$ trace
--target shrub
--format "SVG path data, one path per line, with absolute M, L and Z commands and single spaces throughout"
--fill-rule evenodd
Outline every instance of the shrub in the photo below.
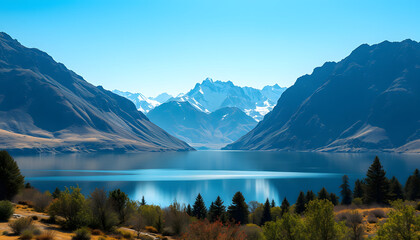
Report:
M 152 226 L 146 226 L 145 229 L 147 232 L 154 233 L 158 233 L 157 229 Z
M 377 223 L 378 222 L 378 218 L 374 215 L 373 214 L 369 214 L 367 218 L 367 221 L 370 223 Z
M 165 225 L 167 228 L 163 231 L 169 234 L 167 235 L 178 235 L 185 231 L 185 230 L 188 226 L 190 221 L 190 217 L 185 212 L 181 210 L 180 204 L 176 202 L 175 202 L 171 205 L 164 211 L 165 215 Z
M 32 230 L 31 229 L 27 229 L 23 231 L 21 232 L 23 233 L 21 233 L 19 238 L 22 240 L 30 240 L 32 239 L 34 235 Z
M 91 194 L 89 200 L 89 206 L 93 216 L 92 220 L 91 225 L 105 231 L 109 231 L 120 222 L 117 215 L 114 211 L 112 207 L 111 203 L 107 196 L 107 193 L 102 189 L 95 189 Z
M 301 219 L 300 215 L 288 213 L 285 213 L 282 218 L 278 219 L 274 222 L 268 222 L 264 225 L 263 230 L 264 235 L 267 240 L 288 239 L 304 239 L 304 229 L 305 229 L 303 220 Z
M 308 203 L 306 212 L 305 213 L 305 223 L 308 235 L 307 238 L 310 239 L 339 239 L 345 230 L 341 224 L 336 223 L 334 219 L 333 204 L 328 200 L 313 200 Z
M 345 222 L 346 226 L 350 228 L 349 235 L 351 240 L 352 239 L 357 240 L 361 240 L 364 234 L 364 230 L 362 222 L 363 218 L 361 214 L 358 211 L 354 210 L 348 213 L 347 212 L 346 220 Z
M 7 231 L 3 231 L 2 234 L 6 236 L 10 235 L 9 234 L 9 232 Z
M 33 222 L 32 218 L 28 217 L 24 218 L 20 218 L 16 220 L 9 223 L 9 226 L 15 234 L 20 235 L 23 231 L 27 229 L 31 229 L 33 226 Z
M 50 231 L 45 231 L 40 234 L 40 235 L 35 237 L 36 240 L 54 240 L 55 238 L 56 233 L 54 231 L 48 230 Z
M 73 233 L 75 234 L 72 238 L 72 240 L 89 240 L 91 239 L 91 235 L 88 228 L 84 227 L 78 229 Z
M 354 198 L 352 202 L 354 205 L 359 206 L 363 205 L 363 201 L 362 198 Z
M 12 215 L 13 215 L 14 209 L 13 204 L 11 202 L 7 201 L 0 201 L 0 222 L 7 222 Z
M 413 206 L 405 205 L 401 200 L 397 200 L 391 205 L 395 208 L 389 212 L 389 217 L 385 223 L 379 228 L 377 236 L 377 240 L 396 239 L 419 239 L 420 235 L 420 215 L 417 215 Z
M 44 193 L 39 192 L 37 189 L 29 188 L 24 188 L 19 194 L 15 196 L 14 201 L 24 205 L 28 205 L 29 206 L 34 207 L 35 210 L 40 212 L 44 212 L 51 203 L 53 198 L 50 194 Z
M 182 239 L 195 240 L 199 240 L 203 239 L 210 240 L 225 240 L 236 239 L 240 240 L 242 239 L 246 239 L 246 236 L 244 232 L 238 224 L 231 224 L 223 225 L 223 222 L 218 221 L 211 223 L 206 219 L 200 221 L 196 221 L 190 224 L 186 232 L 182 237 Z
M 91 231 L 92 235 L 103 235 L 103 232 L 101 230 L 97 229 L 94 229 Z
M 241 227 L 245 235 L 247 240 L 263 240 L 265 239 L 263 233 L 262 229 L 257 225 L 253 224 L 248 224 L 242 227 Z
M 162 215 L 162 211 L 160 207 L 159 206 L 149 205 L 144 205 L 139 207 L 139 211 L 144 221 L 144 224 L 147 226 L 151 226 L 155 228 L 157 228 L 157 224 L 159 220 L 159 216 L 160 218 Z
M 66 188 L 66 190 L 59 195 L 59 198 L 54 201 L 48 208 L 48 212 L 51 218 L 55 218 L 55 216 L 59 216 L 65 219 L 63 226 L 68 229 L 75 229 L 83 227 L 88 225 L 90 218 L 89 210 L 86 199 L 81 192 L 80 188 L 71 187 L 70 189 Z
M 371 214 L 378 218 L 384 218 L 386 217 L 386 213 L 383 210 L 379 209 L 376 209 L 372 210 L 368 213 Z

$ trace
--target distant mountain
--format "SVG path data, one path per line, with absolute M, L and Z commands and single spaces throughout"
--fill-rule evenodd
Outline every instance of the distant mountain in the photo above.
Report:
M 144 113 L 146 113 L 157 106 L 158 106 L 172 97 L 171 95 L 164 93 L 163 93 L 159 95 L 155 98 L 148 98 L 143 95 L 144 94 L 138 93 L 125 92 L 117 90 L 113 90 L 112 92 L 116 94 L 124 97 L 132 101 L 135 105 L 138 110 Z
M 195 147 L 200 148 L 205 148 L 218 149 L 223 146 L 236 140 L 256 126 L 257 122 L 239 109 L 234 107 L 227 107 L 219 109 L 211 113 L 205 113 L 199 110 L 188 102 L 184 102 L 170 101 L 159 106 L 150 111 L 147 116 L 150 120 L 171 134 L 185 141 Z
M 338 63 L 329 62 L 314 70 L 312 74 L 300 77 L 295 84 L 283 93 L 276 106 L 254 129 L 234 143 L 229 145 L 224 149 L 269 150 L 330 151 L 350 152 L 371 151 L 420 152 L 420 43 L 409 40 L 401 42 L 384 42 L 370 46 L 366 44 L 362 45 L 356 49 L 347 57 Z
M 61 152 L 124 151 L 178 151 L 193 150 L 190 146 L 169 134 L 149 121 L 147 117 L 136 109 L 132 102 L 100 87 L 96 87 L 85 81 L 82 77 L 67 69 L 63 64 L 55 62 L 48 54 L 37 49 L 25 47 L 5 33 L 0 33 L 0 149 L 22 152 Z
M 167 101 L 176 101 L 183 102 L 187 101 L 195 107 L 200 110 L 207 113 L 213 112 L 221 108 L 228 107 L 237 107 L 253 118 L 258 121 L 262 120 L 265 114 L 272 110 L 282 93 L 287 89 L 276 84 L 272 86 L 266 86 L 261 90 L 249 87 L 242 87 L 236 86 L 230 81 L 225 82 L 221 81 L 214 81 L 208 78 L 201 83 L 197 83 L 194 88 L 185 94 L 179 94 L 178 96 L 174 97 L 166 93 L 161 94 L 155 98 L 148 98 L 140 93 L 123 92 L 118 90 L 113 90 L 114 93 L 127 98 L 134 102 L 138 110 L 147 113 L 154 108 Z
M 277 100 L 286 89 L 287 88 L 282 88 L 277 85 L 265 87 L 261 90 L 249 87 L 240 87 L 235 85 L 230 81 L 225 82 L 221 81 L 214 81 L 208 78 L 201 83 L 197 83 L 194 88 L 184 95 L 169 100 L 172 101 L 187 101 L 197 108 L 204 112 L 213 112 L 221 108 L 228 107 L 237 107 L 256 120 L 262 120 L 265 114 L 272 110 Z

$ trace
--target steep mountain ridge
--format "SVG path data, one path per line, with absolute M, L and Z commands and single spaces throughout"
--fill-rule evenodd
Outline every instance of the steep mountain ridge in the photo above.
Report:
M 252 129 L 257 123 L 256 121 L 237 108 L 233 107 L 227 107 L 219 109 L 211 113 L 205 113 L 199 110 L 188 102 L 169 101 L 151 110 L 147 115 L 150 120 L 173 135 L 185 141 L 195 147 L 204 148 L 218 149 L 226 144 L 234 141 Z
M 228 149 L 269 150 L 327 151 L 353 152 L 370 151 L 420 152 L 420 43 L 409 40 L 401 42 L 384 42 L 370 46 L 366 44 L 362 45 L 353 51 L 348 57 L 337 63 L 329 62 L 314 70 L 312 74 L 303 76 L 297 79 L 296 83 L 283 93 L 274 109 L 250 132 L 235 142 L 224 148 Z
M 5 33 L 0 33 L 0 117 L 0 149 L 19 152 L 56 152 L 129 151 L 178 151 L 193 150 L 187 144 L 173 137 L 149 121 L 145 115 L 137 111 L 133 103 L 128 100 L 102 88 L 91 85 L 78 75 L 66 68 L 63 64 L 55 62 L 48 54 L 37 49 L 25 47 Z

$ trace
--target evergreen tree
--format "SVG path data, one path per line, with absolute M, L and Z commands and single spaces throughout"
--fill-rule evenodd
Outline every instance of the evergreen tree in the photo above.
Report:
M 402 186 L 398 180 L 395 176 L 393 176 L 390 181 L 389 184 L 390 191 L 389 194 L 390 200 L 394 201 L 398 199 L 402 199 L 404 198 L 403 194 L 403 190 Z
M 319 193 L 318 191 L 318 199 L 323 200 L 330 200 L 329 195 L 326 189 L 325 188 L 324 186 L 320 191 Z
M 114 210 L 118 215 L 119 220 L 120 224 L 125 222 L 128 220 L 128 216 L 127 207 L 130 201 L 128 195 L 119 189 L 118 189 L 111 191 L 109 194 L 109 199 Z
M 186 211 L 186 212 L 189 216 L 193 216 L 192 213 L 192 209 L 190 204 L 188 204 Z
M 197 217 L 198 219 L 202 219 L 206 218 L 207 212 L 207 210 L 203 199 L 201 195 L 202 194 L 198 194 L 198 195 L 192 209 L 193 216 Z
M 349 179 L 347 175 L 344 175 L 342 178 L 343 183 L 340 185 L 341 191 L 340 191 L 342 198 L 341 204 L 344 205 L 350 205 L 352 201 L 352 192 L 349 185 Z
M 334 193 L 330 193 L 329 198 L 330 200 L 335 206 L 338 205 L 339 201 L 339 197 Z
M 265 224 L 267 222 L 272 220 L 271 212 L 271 208 L 268 198 L 267 199 L 265 203 L 263 208 L 263 212 L 260 224 L 261 226 Z
M 410 176 L 409 177 L 405 185 L 405 193 L 407 200 L 411 200 L 413 201 L 419 199 L 420 199 L 420 174 L 418 169 L 415 169 L 414 174 Z
M 276 206 L 275 203 L 274 199 L 272 199 L 271 204 L 271 208 L 272 208 Z
M 378 157 L 376 156 L 373 164 L 369 167 L 365 181 L 366 181 L 366 190 L 364 195 L 366 203 L 375 203 L 384 204 L 388 202 L 389 196 L 388 198 L 389 187 L 388 180 Z
M 143 195 L 140 203 L 140 206 L 145 206 L 146 204 L 146 202 L 144 197 Z
M 307 192 L 305 198 L 305 204 L 308 204 L 310 201 L 315 200 L 315 195 L 312 190 L 308 191 Z
M 282 202 L 281 207 L 281 211 L 282 217 L 287 211 L 288 213 L 289 209 L 290 205 L 287 199 L 286 200 L 286 196 Z
M 355 182 L 354 190 L 353 193 L 353 197 L 356 198 L 363 198 L 364 194 L 364 184 L 361 180 L 357 179 Z
M 303 192 L 302 191 L 300 192 L 295 205 L 295 212 L 298 214 L 302 214 L 305 210 L 305 196 Z
M 237 223 L 244 224 L 248 223 L 248 213 L 249 215 L 248 207 L 243 196 L 241 192 L 236 192 L 232 200 L 232 204 L 228 207 L 228 211 L 229 219 L 232 220 Z
M 214 222 L 218 220 L 224 221 L 224 216 L 226 212 L 226 209 L 223 202 L 220 197 L 219 195 L 216 199 L 216 201 L 211 203 L 211 205 L 209 209 L 209 217 L 211 222 Z
M 57 199 L 59 196 L 61 192 L 61 191 L 57 186 L 52 195 L 52 197 L 55 199 Z
M 11 200 L 24 186 L 24 178 L 21 174 L 18 166 L 14 159 L 9 155 L 7 151 L 0 151 L 0 200 Z

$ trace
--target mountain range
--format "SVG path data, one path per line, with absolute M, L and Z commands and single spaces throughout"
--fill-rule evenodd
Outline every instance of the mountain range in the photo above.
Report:
M 197 83 L 194 88 L 185 94 L 180 94 L 176 97 L 173 97 L 168 94 L 164 93 L 162 98 L 162 94 L 155 98 L 147 98 L 139 93 L 121 92 L 123 91 L 115 90 L 113 92 L 129 99 L 134 102 L 139 111 L 147 113 L 152 109 L 167 101 L 189 102 L 192 105 L 203 112 L 210 113 L 225 107 L 234 107 L 238 108 L 257 121 L 261 121 L 265 114 L 272 110 L 280 95 L 287 89 L 276 84 L 272 86 L 266 86 L 262 89 L 258 89 L 249 87 L 240 87 L 235 85 L 230 81 L 214 81 L 210 78 L 206 78 L 202 83 Z
M 178 101 L 169 101 L 151 110 L 147 115 L 150 120 L 174 136 L 186 142 L 197 149 L 219 149 L 223 146 L 236 140 L 251 130 L 256 126 L 257 122 L 238 108 L 234 107 L 224 107 L 210 113 L 206 113 L 193 106 L 187 101 L 182 102 Z
M 154 124 L 142 113 L 138 111 L 132 102 L 100 87 L 96 87 L 86 81 L 80 76 L 66 68 L 63 64 L 55 62 L 48 54 L 37 49 L 25 47 L 5 33 L 0 33 L 0 149 L 21 152 L 67 152 L 118 151 L 181 151 L 194 150 L 188 144 L 172 136 Z
M 279 99 L 275 108 L 251 131 L 232 144 L 227 145 L 224 149 L 261 150 L 320 151 L 354 152 L 369 151 L 420 152 L 420 43 L 410 40 L 399 42 L 390 42 L 386 41 L 379 44 L 371 45 L 364 44 L 357 48 L 347 57 L 339 62 L 327 62 L 322 66 L 314 69 L 313 73 L 298 78 L 294 85 L 287 89 Z

